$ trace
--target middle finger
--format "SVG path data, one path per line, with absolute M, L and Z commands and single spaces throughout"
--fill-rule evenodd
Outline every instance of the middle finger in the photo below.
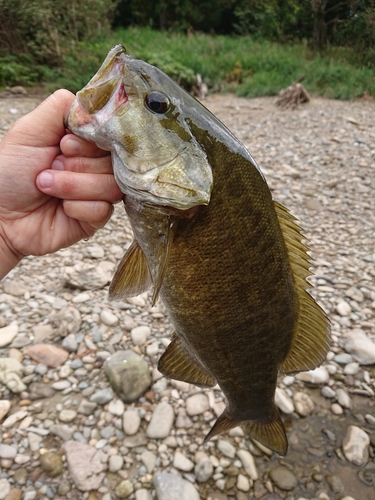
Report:
M 111 156 L 106 156 L 97 158 L 77 157 L 67 157 L 63 155 L 58 155 L 54 160 L 51 166 L 51 170 L 62 170 L 76 172 L 81 173 L 112 174 L 113 172 L 111 162 Z

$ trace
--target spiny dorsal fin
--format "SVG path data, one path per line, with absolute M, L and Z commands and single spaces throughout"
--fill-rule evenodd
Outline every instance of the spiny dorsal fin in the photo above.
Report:
M 306 290 L 311 287 L 306 278 L 311 275 L 310 268 L 310 259 L 306 252 L 308 248 L 302 243 L 303 238 L 300 227 L 294 222 L 295 218 L 280 203 L 274 202 L 277 215 L 287 249 L 297 291 L 299 303 L 299 315 L 290 350 L 280 368 L 283 373 L 295 373 L 301 371 L 314 369 L 323 362 L 329 349 L 330 331 L 329 321 L 324 312 Z
M 120 300 L 139 295 L 150 288 L 152 284 L 151 276 L 145 254 L 136 240 L 134 240 L 118 266 L 109 288 L 109 300 Z
M 216 383 L 214 377 L 205 371 L 198 361 L 192 359 L 184 348 L 181 339 L 175 334 L 174 334 L 171 342 L 161 357 L 158 364 L 158 370 L 167 377 L 204 387 L 213 387 Z
M 267 421 L 254 421 L 250 420 L 246 421 L 241 421 L 234 419 L 228 415 L 227 410 L 225 410 L 216 421 L 204 440 L 206 442 L 213 437 L 218 434 L 229 431 L 230 429 L 240 425 L 250 437 L 279 454 L 284 455 L 287 453 L 288 445 L 285 429 L 278 411 L 275 406 L 272 418 Z

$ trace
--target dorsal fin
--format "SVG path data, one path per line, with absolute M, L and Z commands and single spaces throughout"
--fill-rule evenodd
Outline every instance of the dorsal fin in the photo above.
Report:
M 310 259 L 306 252 L 308 248 L 302 242 L 303 238 L 300 227 L 294 222 L 295 218 L 289 213 L 287 209 L 278 203 L 274 202 L 277 215 L 287 249 L 290 263 L 293 274 L 299 302 L 299 316 L 289 352 L 279 369 L 284 373 L 295 373 L 301 371 L 314 369 L 323 362 L 329 349 L 330 341 L 330 326 L 328 318 L 320 307 L 306 290 L 311 287 L 306 278 L 311 275 L 310 268 Z
M 158 364 L 158 370 L 167 377 L 204 387 L 211 387 L 217 384 L 213 376 L 206 371 L 199 361 L 192 358 L 184 347 L 180 338 L 175 334 L 174 334 L 171 342 L 161 357 Z
M 150 288 L 152 284 L 151 276 L 146 257 L 143 251 L 136 240 L 134 240 L 119 264 L 109 287 L 109 300 L 120 300 L 136 296 L 144 292 Z

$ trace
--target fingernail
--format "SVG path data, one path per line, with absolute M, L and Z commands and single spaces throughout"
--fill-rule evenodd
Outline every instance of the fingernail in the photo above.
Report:
M 63 151 L 65 155 L 74 156 L 79 155 L 81 152 L 81 145 L 79 141 L 77 140 L 73 134 L 69 134 L 66 138 L 63 145 Z
M 43 171 L 39 174 L 38 178 L 38 182 L 41 188 L 47 188 L 51 186 L 53 178 L 53 175 L 48 171 Z
M 52 162 L 51 167 L 51 169 L 54 170 L 64 170 L 64 167 L 63 162 L 57 159 L 56 159 Z

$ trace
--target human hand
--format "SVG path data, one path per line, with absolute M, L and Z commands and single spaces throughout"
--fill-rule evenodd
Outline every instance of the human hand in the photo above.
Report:
M 75 96 L 66 90 L 59 90 L 49 97 L 35 110 L 18 120 L 6 135 L 0 144 L 0 279 L 26 255 L 42 255 L 53 252 L 73 244 L 81 239 L 90 237 L 100 228 L 104 226 L 112 214 L 113 204 L 121 200 L 122 194 L 117 186 L 113 177 L 109 153 L 99 149 L 93 144 L 66 132 L 64 121 Z

